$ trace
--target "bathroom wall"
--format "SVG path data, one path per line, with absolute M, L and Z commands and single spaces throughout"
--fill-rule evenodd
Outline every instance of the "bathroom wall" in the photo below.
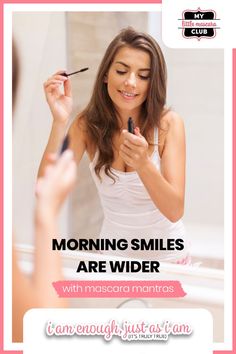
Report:
M 58 12 L 14 12 L 13 17 L 13 33 L 19 53 L 20 65 L 20 74 L 18 94 L 14 115 L 13 140 L 13 212 L 15 241 L 21 243 L 32 243 L 34 238 L 33 229 L 33 214 L 35 198 L 35 184 L 39 165 L 44 149 L 46 145 L 51 125 L 51 115 L 45 100 L 43 89 L 43 82 L 54 72 L 60 68 L 66 68 L 67 56 L 66 49 L 65 14 Z M 67 205 L 62 212 L 62 217 L 60 221 L 60 228 L 65 235 L 67 232 Z
M 186 201 L 185 218 L 186 222 L 212 224 L 220 226 L 224 223 L 224 192 L 223 188 L 224 182 L 224 65 L 224 55 L 223 50 L 217 49 L 202 49 L 197 51 L 186 49 L 177 50 L 165 49 L 168 66 L 169 75 L 168 84 L 169 88 L 168 93 L 168 103 L 183 117 L 186 127 L 187 157 Z

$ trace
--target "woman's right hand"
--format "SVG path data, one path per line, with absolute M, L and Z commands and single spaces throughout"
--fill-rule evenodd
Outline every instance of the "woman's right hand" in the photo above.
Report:
M 61 70 L 51 76 L 44 84 L 44 88 L 46 99 L 48 103 L 53 116 L 54 122 L 60 123 L 67 124 L 72 111 L 73 103 L 71 85 L 70 80 L 66 77 L 60 74 L 66 72 Z M 62 88 L 63 85 L 63 90 Z

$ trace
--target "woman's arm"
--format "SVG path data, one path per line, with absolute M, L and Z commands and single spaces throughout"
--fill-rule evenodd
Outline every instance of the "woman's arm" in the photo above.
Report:
M 32 278 L 26 276 L 20 271 L 15 250 L 13 248 L 13 341 L 22 342 L 23 318 L 25 312 L 31 308 L 44 307 L 67 307 L 67 300 L 58 297 L 52 285 L 52 282 L 63 279 L 61 259 L 59 251 L 53 251 L 51 242 L 52 238 L 58 236 L 57 217 L 65 199 L 73 187 L 76 179 L 76 164 L 74 160 L 72 151 L 67 150 L 53 165 L 48 165 L 45 171 L 45 175 L 38 180 L 36 190 L 37 199 L 35 211 L 35 249 L 34 268 Z
M 56 298 L 55 291 L 52 286 L 52 281 L 56 281 L 63 278 L 60 253 L 52 250 L 52 238 L 59 236 L 56 220 L 62 205 L 74 185 L 76 178 L 76 164 L 73 158 L 73 154 L 71 150 L 66 150 L 54 165 L 48 165 L 43 178 L 38 179 L 36 187 L 36 192 L 37 200 L 35 210 L 35 265 L 32 285 L 38 295 L 36 298 L 42 307 L 50 307 L 62 306 L 65 301 L 64 299 Z
M 52 126 L 48 142 L 41 161 L 38 173 L 38 177 L 43 176 L 45 169 L 48 164 L 48 155 L 53 154 L 58 152 L 60 148 L 67 131 L 68 124 L 70 116 L 72 111 L 73 101 L 72 97 L 71 84 L 69 79 L 61 74 L 65 71 L 58 71 L 44 83 L 44 90 L 47 102 L 51 111 L 53 120 Z M 73 125 L 73 129 L 70 129 L 70 134 L 72 134 L 70 148 L 73 149 L 77 158 L 77 150 L 74 150 L 72 139 L 74 135 L 71 130 L 77 130 L 75 125 Z M 83 149 L 83 145 L 79 147 Z M 81 143 L 81 136 L 80 141 Z
M 180 117 L 175 113 L 169 111 L 165 118 L 168 128 L 165 138 L 164 147 L 161 160 L 161 171 L 158 171 L 148 154 L 148 143 L 136 128 L 136 136 L 124 131 L 124 144 L 122 144 L 120 154 L 126 163 L 137 171 L 151 198 L 159 210 L 172 222 L 176 222 L 183 216 L 184 208 L 185 178 L 185 140 L 184 125 Z

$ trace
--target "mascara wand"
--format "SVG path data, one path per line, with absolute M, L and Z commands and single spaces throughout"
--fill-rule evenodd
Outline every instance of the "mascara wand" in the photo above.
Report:
M 67 77 L 74 75 L 78 73 L 80 73 L 88 70 L 90 68 L 87 67 L 85 68 L 83 68 L 79 70 L 68 74 L 67 73 L 63 73 L 60 75 Z

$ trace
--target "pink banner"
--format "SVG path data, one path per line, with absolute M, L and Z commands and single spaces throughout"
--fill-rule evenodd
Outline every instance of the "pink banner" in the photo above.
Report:
M 52 283 L 59 297 L 72 298 L 141 298 L 175 298 L 184 297 L 186 294 L 182 288 L 180 281 L 59 281 Z

